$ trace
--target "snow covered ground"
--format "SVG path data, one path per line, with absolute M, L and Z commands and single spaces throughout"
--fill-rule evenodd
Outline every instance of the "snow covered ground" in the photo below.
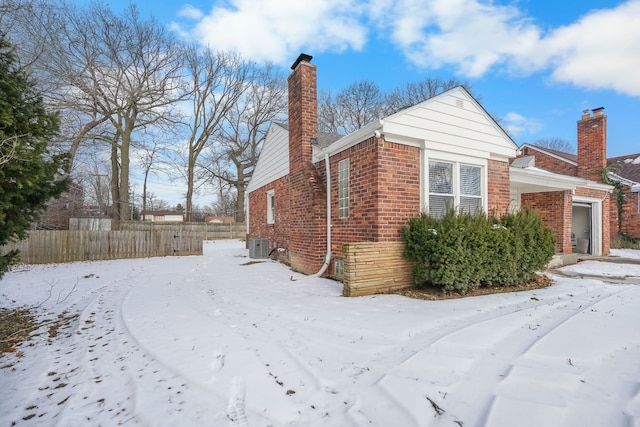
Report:
M 242 241 L 205 242 L 203 256 L 158 258 L 34 266 L 16 269 L 0 281 L 0 307 L 39 305 L 40 320 L 49 320 L 15 353 L 6 353 L 0 359 L 0 426 L 117 426 L 495 426 L 640 426 L 640 286 L 555 276 L 555 285 L 541 290 L 440 301 L 415 300 L 395 295 L 342 298 L 341 284 L 325 279 L 290 280 L 291 270 L 274 262 L 250 263 Z M 608 273 L 614 264 L 591 261 L 585 268 L 591 274 Z M 626 275 L 640 275 L 637 266 L 615 264 Z

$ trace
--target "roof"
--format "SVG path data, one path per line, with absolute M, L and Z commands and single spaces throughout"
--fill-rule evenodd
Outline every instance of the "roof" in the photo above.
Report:
M 609 171 L 615 175 L 613 178 L 617 180 L 616 177 L 628 182 L 624 184 L 631 186 L 635 184 L 640 184 L 640 153 L 636 153 L 606 159 Z M 552 156 L 573 164 L 577 164 L 577 155 L 532 144 L 522 144 L 521 149 L 529 147 L 548 154 Z
M 317 138 L 317 146 L 322 149 L 327 147 L 338 140 L 342 138 L 344 135 L 337 133 L 325 132 L 319 131 Z M 279 126 L 288 131 L 289 128 L 288 124 L 282 123 L 274 122 L 274 124 Z
M 619 176 L 635 183 L 640 183 L 640 153 L 636 153 L 607 159 L 607 165 L 610 171 Z
M 577 164 L 577 155 L 575 154 L 565 152 L 553 149 L 548 148 L 533 144 L 525 143 L 519 148 L 521 149 L 529 147 L 534 149 L 548 154 L 554 157 L 559 158 L 568 162 L 575 164 Z
M 146 210 L 141 212 L 142 215 L 154 215 L 158 216 L 163 215 L 183 215 L 183 212 L 181 211 L 160 210 Z

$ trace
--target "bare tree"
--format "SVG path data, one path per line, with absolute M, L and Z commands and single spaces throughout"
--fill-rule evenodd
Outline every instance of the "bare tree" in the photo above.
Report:
M 384 116 L 385 107 L 383 94 L 374 82 L 363 80 L 349 85 L 340 91 L 334 98 L 330 92 L 321 92 L 319 98 L 318 112 L 319 130 L 326 132 L 340 133 L 347 134 L 359 129 L 368 123 Z
M 106 154 L 97 152 L 83 159 L 82 166 L 77 169 L 75 173 L 78 181 L 84 189 L 85 207 L 91 214 L 102 216 L 107 214 L 111 205 L 111 190 L 110 186 L 111 180 L 110 166 L 104 162 Z
M 341 90 L 335 97 L 329 91 L 320 91 L 318 97 L 318 119 L 320 131 L 347 134 L 355 131 L 374 120 L 379 119 L 411 106 L 415 105 L 451 88 L 461 85 L 471 91 L 470 83 L 466 82 L 460 82 L 454 79 L 444 80 L 437 78 L 427 78 L 419 82 L 407 83 L 399 86 L 387 94 L 382 93 L 376 84 L 366 80 L 354 83 Z
M 43 82 L 48 81 L 52 84 L 45 92 L 50 94 L 50 103 L 59 110 L 71 112 L 66 117 L 71 130 L 66 139 L 71 142 L 70 150 L 74 155 L 82 141 L 99 139 L 111 145 L 112 183 L 114 209 L 117 218 L 129 218 L 129 192 L 130 152 L 134 131 L 177 120 L 171 109 L 181 97 L 182 71 L 178 45 L 166 32 L 164 28 L 152 19 L 142 21 L 135 6 L 131 5 L 120 15 L 115 15 L 105 4 L 93 3 L 86 9 L 78 9 L 68 4 L 51 2 L 53 13 L 45 14 L 49 19 L 40 21 L 41 35 L 37 42 L 49 48 L 42 51 L 33 67 Z M 47 2 L 37 3 L 45 6 Z
M 554 150 L 572 154 L 576 154 L 576 147 L 568 141 L 564 139 L 557 137 L 552 137 L 548 138 L 541 138 L 536 140 L 531 144 Z
M 341 119 L 338 111 L 338 107 L 335 102 L 333 94 L 330 90 L 322 89 L 318 92 L 318 130 L 322 132 L 335 133 L 340 133 L 342 128 Z
M 156 194 L 152 192 L 147 192 L 146 199 L 143 203 L 147 208 L 148 211 L 169 210 L 170 206 L 168 202 L 164 200 L 159 198 Z
M 162 171 L 162 157 L 165 152 L 168 151 L 167 143 L 161 140 L 159 135 L 147 135 L 146 142 L 142 143 L 136 141 L 133 145 L 134 151 L 134 157 L 138 160 L 143 172 L 143 184 L 141 200 L 142 204 L 142 211 L 147 210 L 146 201 L 147 201 L 148 179 L 150 175 L 156 175 Z
M 284 119 L 287 109 L 287 86 L 285 78 L 268 63 L 264 68 L 259 69 L 246 81 L 246 89 L 241 98 L 234 104 L 225 117 L 223 130 L 220 135 L 218 144 L 213 147 L 209 170 L 212 176 L 217 182 L 220 192 L 225 187 L 224 183 L 230 184 L 235 191 L 235 217 L 238 222 L 244 221 L 245 214 L 244 199 L 246 186 L 251 178 L 270 123 L 275 120 Z
M 247 88 L 245 83 L 253 71 L 253 64 L 234 53 L 214 52 L 209 49 L 203 49 L 196 46 L 190 46 L 186 51 L 186 66 L 191 83 L 192 120 L 189 124 L 188 148 L 186 166 L 187 191 L 186 196 L 186 220 L 191 221 L 193 198 L 197 178 L 196 171 L 199 165 L 198 160 L 204 149 L 214 143 L 214 138 L 221 130 L 224 119 Z
M 463 86 L 471 92 L 471 86 L 469 82 L 461 82 L 455 79 L 444 80 L 438 77 L 434 78 L 428 77 L 418 82 L 410 82 L 399 86 L 385 96 L 385 115 L 390 115 L 403 109 L 417 104 L 435 96 L 445 91 L 457 86 Z M 475 97 L 479 100 L 479 96 Z

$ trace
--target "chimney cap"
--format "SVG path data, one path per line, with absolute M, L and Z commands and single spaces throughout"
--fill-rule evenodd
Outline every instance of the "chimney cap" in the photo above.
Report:
M 597 107 L 599 108 L 592 109 L 592 111 L 594 114 L 595 115 L 601 115 L 603 113 L 604 107 Z
M 296 70 L 295 69 L 299 64 L 301 61 L 310 62 L 313 57 L 310 55 L 303 53 L 301 53 L 291 67 L 292 70 Z

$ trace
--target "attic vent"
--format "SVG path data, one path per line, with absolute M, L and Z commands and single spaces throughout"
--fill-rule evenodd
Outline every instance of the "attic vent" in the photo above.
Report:
M 464 108 L 464 101 L 461 99 L 456 99 L 456 106 L 459 108 Z
M 249 238 L 249 247 L 250 253 L 249 255 L 251 259 L 264 259 L 268 258 L 269 252 L 268 239 L 264 238 Z

